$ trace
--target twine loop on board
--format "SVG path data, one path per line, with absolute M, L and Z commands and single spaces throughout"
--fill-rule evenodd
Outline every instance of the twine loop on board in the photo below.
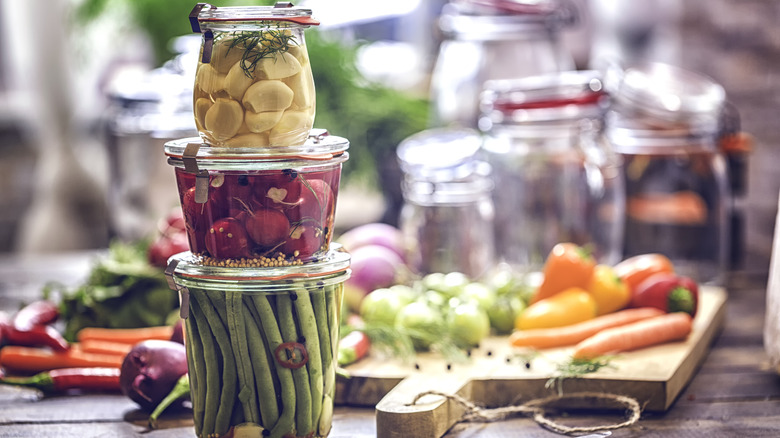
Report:
M 416 396 L 410 405 L 415 405 L 423 397 L 427 395 L 437 395 L 453 401 L 464 408 L 465 412 L 459 421 L 464 422 L 489 422 L 501 420 L 511 415 L 518 414 L 530 414 L 537 423 L 548 429 L 558 433 L 567 435 L 612 430 L 633 425 L 639 420 L 641 413 L 641 407 L 638 401 L 630 397 L 616 394 L 596 392 L 580 392 L 553 396 L 532 400 L 519 405 L 513 405 L 494 408 L 483 408 L 456 394 L 448 394 L 437 391 L 425 391 Z M 618 423 L 590 426 L 565 426 L 546 417 L 545 405 L 565 400 L 576 400 L 578 399 L 593 399 L 613 402 L 625 407 L 631 413 L 625 421 Z

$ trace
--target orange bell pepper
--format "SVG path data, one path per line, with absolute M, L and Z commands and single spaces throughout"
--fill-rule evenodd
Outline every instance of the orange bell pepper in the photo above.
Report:
M 550 297 L 566 289 L 574 287 L 587 288 L 596 263 L 592 255 L 584 248 L 572 243 L 559 243 L 554 246 L 547 259 L 543 268 L 543 281 L 532 297 L 531 303 Z

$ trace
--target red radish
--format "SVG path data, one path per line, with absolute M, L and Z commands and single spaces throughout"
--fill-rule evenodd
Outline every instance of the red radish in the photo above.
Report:
M 306 218 L 314 219 L 321 226 L 325 226 L 324 222 L 333 215 L 335 206 L 335 197 L 332 188 L 325 181 L 318 179 L 307 179 L 302 183 L 304 187 L 302 191 L 299 206 L 288 213 L 292 222 Z
M 205 237 L 205 246 L 211 256 L 217 258 L 224 259 L 231 258 L 235 259 L 249 257 L 249 240 L 244 226 L 237 220 L 233 218 L 224 218 L 218 220 L 210 227 L 208 232 Z
M 376 289 L 388 287 L 394 284 L 402 272 L 405 266 L 403 261 L 400 256 L 393 251 L 383 246 L 377 245 L 366 245 L 351 251 L 351 267 L 352 273 L 350 278 L 346 281 L 347 285 L 353 286 L 362 290 L 366 294 Z
M 180 232 L 181 233 L 170 235 L 165 235 L 161 236 L 150 245 L 147 254 L 149 263 L 155 266 L 162 267 L 166 267 L 170 257 L 176 254 L 186 251 L 190 249 L 186 233 Z
M 290 234 L 290 224 L 286 216 L 280 210 L 265 208 L 259 208 L 247 213 L 244 222 L 248 236 L 256 243 L 261 246 L 266 247 L 274 246 L 283 241 Z
M 369 224 L 360 225 L 349 230 L 344 233 L 338 238 L 338 242 L 342 244 L 345 250 L 349 252 L 353 251 L 360 247 L 370 245 L 378 245 L 386 247 L 394 252 L 403 259 L 406 259 L 402 234 L 399 229 L 391 225 L 384 223 L 367 223 Z
M 303 186 L 296 177 L 291 177 L 291 174 L 280 174 L 278 175 L 264 175 L 258 178 L 255 186 L 256 200 L 264 206 L 270 208 L 286 209 L 299 204 Z
M 289 235 L 279 250 L 285 253 L 293 255 L 300 258 L 306 258 L 310 257 L 320 249 L 324 241 L 323 236 L 321 231 L 315 227 L 307 224 L 301 224 L 293 227 Z

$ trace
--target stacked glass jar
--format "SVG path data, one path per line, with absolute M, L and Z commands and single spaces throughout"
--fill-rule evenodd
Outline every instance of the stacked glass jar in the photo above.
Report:
M 193 30 L 204 35 L 194 89 L 194 118 L 200 137 L 175 140 L 164 145 L 168 161 L 174 168 L 191 251 L 172 257 L 166 271 L 172 288 L 179 291 L 186 341 L 195 428 L 198 436 L 325 437 L 331 429 L 340 310 L 343 284 L 349 274 L 349 255 L 331 244 L 342 163 L 348 159 L 348 140 L 312 128 L 315 110 L 314 85 L 303 31 L 316 23 L 309 10 L 282 3 L 271 7 L 218 7 L 198 3 L 190 15 Z

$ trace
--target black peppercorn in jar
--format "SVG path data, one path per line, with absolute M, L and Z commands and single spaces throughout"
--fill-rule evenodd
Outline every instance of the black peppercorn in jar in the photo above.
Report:
M 319 23 L 311 17 L 311 10 L 295 7 L 288 3 L 279 3 L 271 7 L 215 7 L 204 4 L 197 5 L 190 15 L 193 31 L 204 34 L 193 92 L 195 123 L 201 137 L 207 144 L 221 147 L 290 146 L 304 143 L 313 125 L 315 113 L 315 88 L 304 35 L 304 29 Z

